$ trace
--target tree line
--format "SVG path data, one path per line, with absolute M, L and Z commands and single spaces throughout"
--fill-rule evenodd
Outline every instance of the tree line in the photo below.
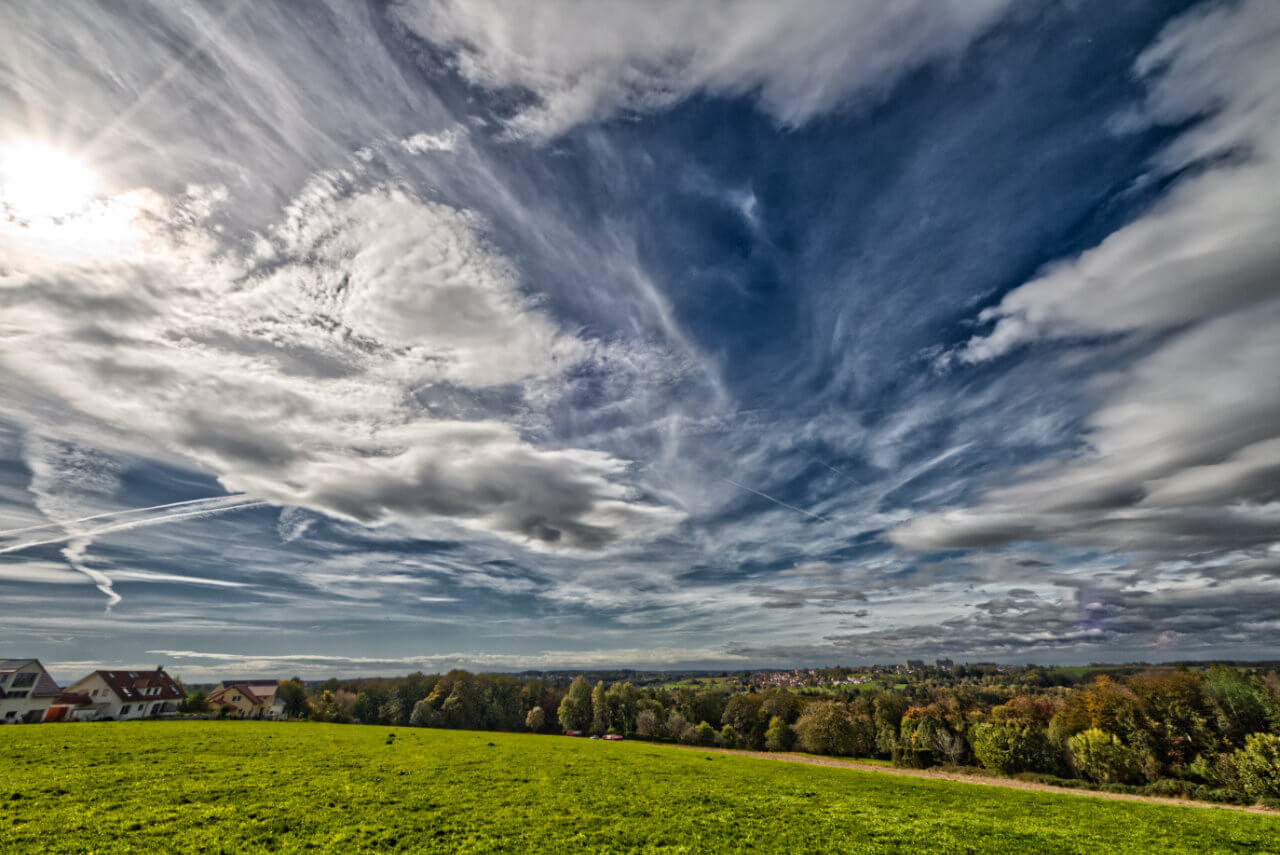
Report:
M 1150 669 L 1121 677 L 1099 674 L 1089 682 L 1070 686 L 1038 669 L 1020 669 L 1009 677 L 993 673 L 963 678 L 936 673 L 900 688 L 856 688 L 816 697 L 776 688 L 669 688 L 589 681 L 581 674 L 571 681 L 462 671 L 379 680 L 330 681 L 306 693 L 294 682 L 291 713 L 324 721 L 507 731 L 609 733 L 702 746 L 884 759 L 903 766 L 978 766 L 997 774 L 1029 777 L 1051 783 L 1235 802 L 1280 802 L 1280 672 L 1217 665 L 1210 668 Z

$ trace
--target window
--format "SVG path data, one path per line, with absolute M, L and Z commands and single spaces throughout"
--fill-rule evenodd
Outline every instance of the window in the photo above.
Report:
M 11 710 L 5 714 L 5 718 L 8 719 L 14 718 L 16 715 L 16 711 Z
M 127 705 L 122 706 L 121 711 L 121 715 L 126 715 L 130 712 L 131 705 L 125 704 Z
M 11 688 L 29 688 L 34 685 L 37 675 L 35 672 L 25 672 L 15 674 L 12 679 L 11 684 Z

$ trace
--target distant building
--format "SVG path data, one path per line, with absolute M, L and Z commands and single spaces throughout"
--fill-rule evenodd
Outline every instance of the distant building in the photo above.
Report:
M 46 714 L 55 699 L 61 694 L 61 690 L 37 659 L 0 659 L 0 723 L 38 723 L 44 720 Z
M 923 660 L 913 659 L 908 659 L 906 663 L 908 667 L 913 669 L 926 667 Z
M 94 718 L 127 720 L 175 715 L 186 693 L 170 675 L 161 668 L 155 670 L 115 671 L 98 670 L 68 687 L 68 695 L 85 695 L 96 710 Z
M 953 661 L 949 658 L 940 658 L 935 661 L 936 667 L 943 668 L 949 668 L 953 667 Z
M 208 702 L 215 709 L 227 709 L 229 717 L 259 719 L 278 719 L 284 716 L 284 700 L 278 694 L 279 681 L 258 681 L 251 683 L 221 683 L 208 695 Z

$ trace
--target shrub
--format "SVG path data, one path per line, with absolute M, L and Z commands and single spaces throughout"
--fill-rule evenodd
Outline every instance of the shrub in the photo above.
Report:
M 702 721 L 694 728 L 696 736 L 696 743 L 701 746 L 707 747 L 714 746 L 717 740 L 717 735 L 715 730 L 707 721 Z
M 1022 772 L 1048 772 L 1054 769 L 1054 755 L 1045 731 L 1038 726 L 1012 721 L 1001 721 L 976 725 L 970 734 L 973 752 L 983 766 L 1006 775 Z
M 1246 739 L 1245 747 L 1235 752 L 1235 765 L 1241 789 L 1251 798 L 1280 798 L 1280 736 L 1263 733 L 1250 734 Z
M 1074 766 L 1083 776 L 1100 783 L 1127 783 L 1140 779 L 1143 755 L 1140 750 L 1125 745 L 1115 735 L 1097 728 L 1090 728 L 1070 738 L 1068 746 Z
M 722 747 L 731 749 L 738 747 L 740 740 L 737 730 L 730 724 L 725 724 L 718 735 L 717 740 L 718 744 Z

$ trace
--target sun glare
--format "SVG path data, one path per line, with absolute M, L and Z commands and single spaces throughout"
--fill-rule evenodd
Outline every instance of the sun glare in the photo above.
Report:
M 46 144 L 32 141 L 21 141 L 0 146 L 0 204 L 8 216 L 24 221 L 61 218 L 78 213 L 91 203 L 98 188 L 98 179 L 94 172 L 73 156 Z

